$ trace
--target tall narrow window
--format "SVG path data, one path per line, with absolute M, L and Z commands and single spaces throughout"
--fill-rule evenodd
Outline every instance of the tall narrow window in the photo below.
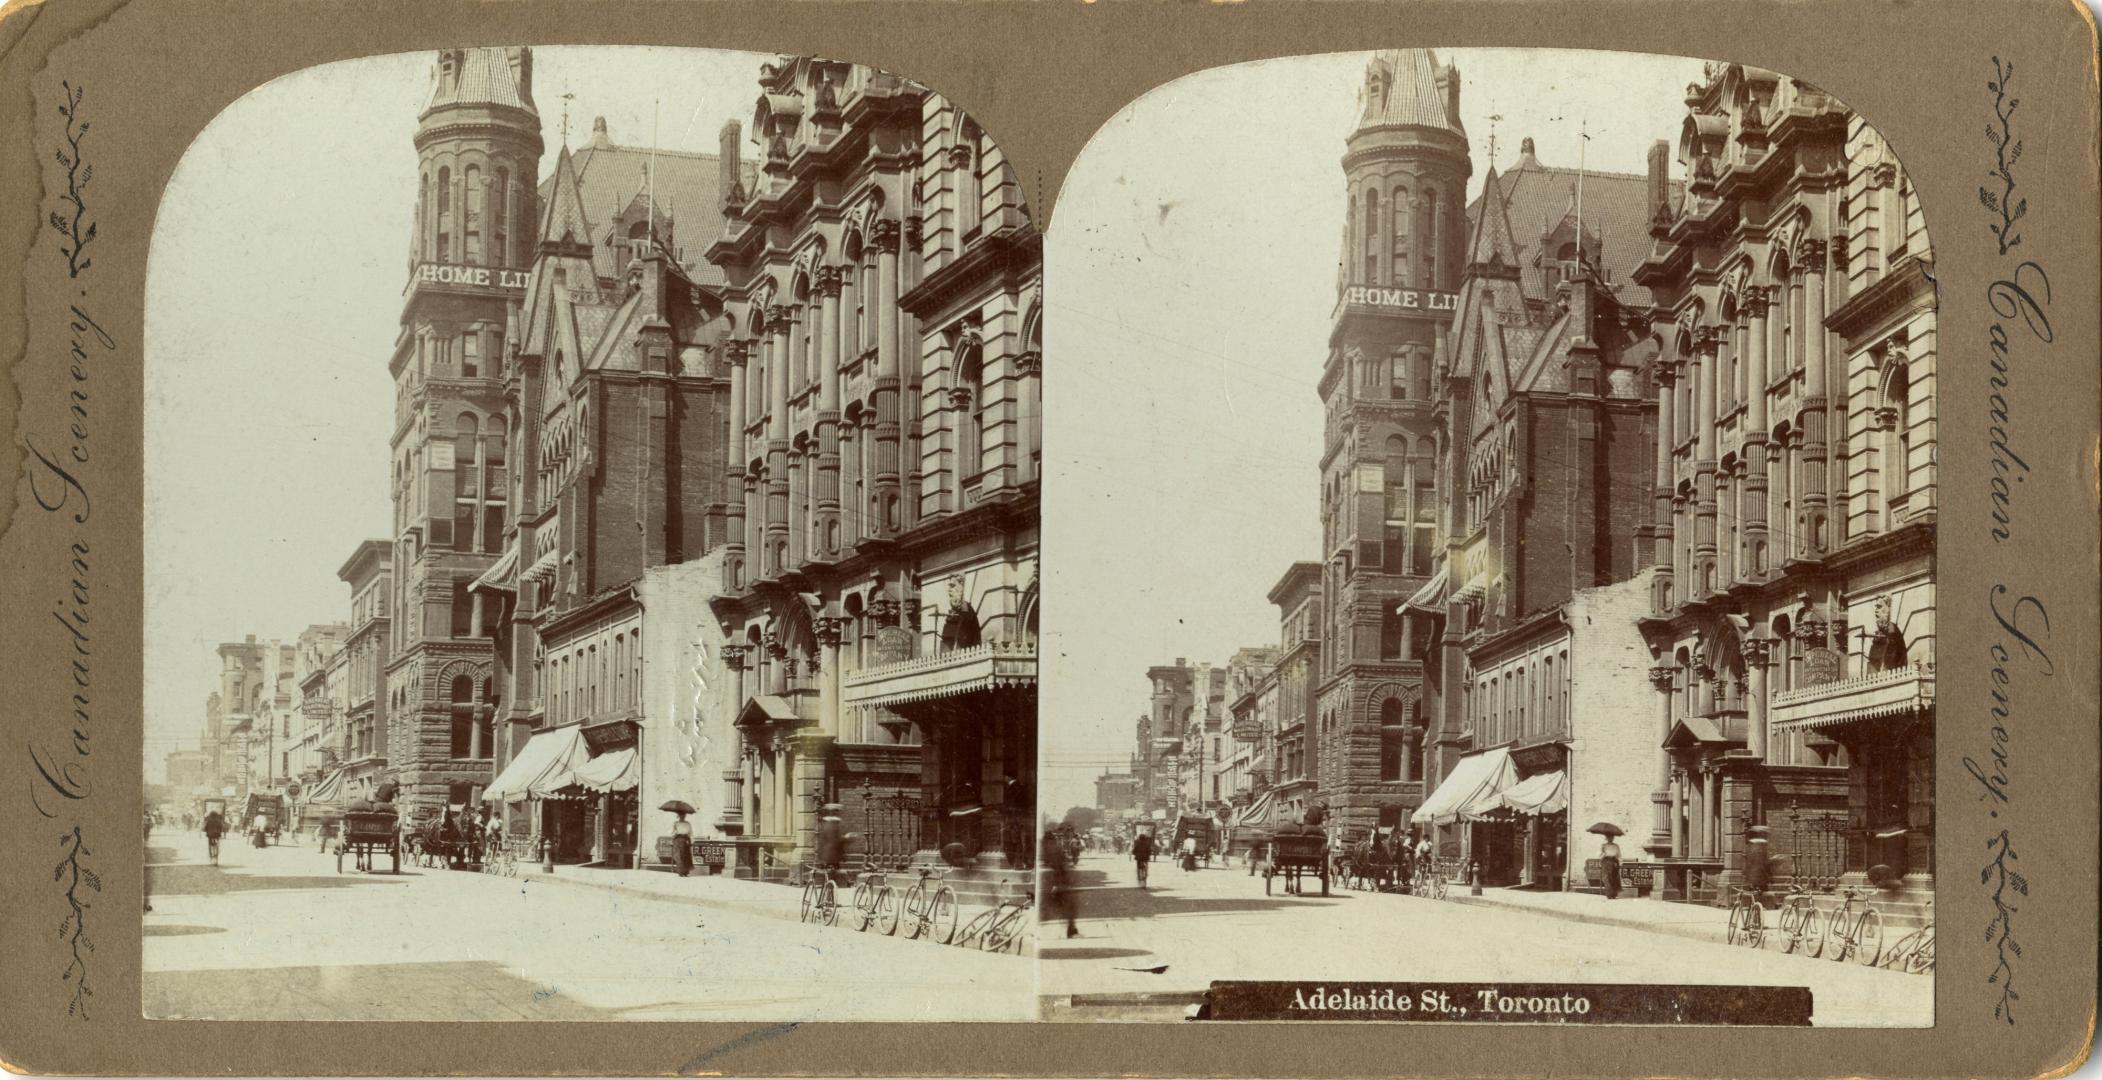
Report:
M 452 173 L 449 167 L 440 167 L 435 194 L 437 199 L 437 239 L 436 262 L 450 262 L 452 247 L 452 235 L 454 226 Z
M 499 168 L 495 171 L 492 192 L 495 203 L 490 212 L 490 231 L 492 238 L 490 262 L 497 265 L 509 265 L 514 261 L 508 245 L 511 207 L 510 174 L 508 168 Z
M 1909 489 L 1912 417 L 1910 399 L 1909 372 L 1901 365 L 1891 371 L 1886 382 L 1883 405 L 1878 415 L 1884 426 L 1884 470 L 1883 481 L 1886 530 L 1895 529 L 1906 506 Z
M 1391 258 L 1387 280 L 1390 285 L 1404 287 L 1408 285 L 1407 272 L 1409 260 L 1410 222 L 1409 190 L 1405 184 L 1394 188 L 1390 201 L 1389 211 L 1391 234 Z
M 471 328 L 462 336 L 462 369 L 461 374 L 465 377 L 478 377 L 480 373 L 481 357 L 481 334 L 479 328 Z
M 449 704 L 450 718 L 450 756 L 454 758 L 468 758 L 473 749 L 473 726 L 476 718 L 473 697 L 473 680 L 468 676 L 462 675 L 451 680 Z
M 1380 780 L 1389 782 L 1402 780 L 1407 750 L 1407 731 L 1403 709 L 1399 700 L 1389 698 L 1380 706 Z
M 1418 203 L 1418 225 L 1415 236 L 1419 246 L 1421 269 L 1418 287 L 1426 289 L 1437 289 L 1437 262 L 1442 238 L 1437 231 L 1436 208 L 1438 193 L 1434 187 L 1426 186 L 1422 190 Z
M 984 468 L 983 456 L 985 432 L 985 399 L 984 368 L 981 345 L 968 343 L 960 347 L 955 387 L 952 393 L 952 405 L 959 411 L 958 424 L 960 481 L 967 483 Z
M 476 265 L 482 261 L 482 229 L 486 203 L 487 192 L 482 182 L 482 174 L 479 166 L 469 164 L 464 171 L 466 218 L 464 225 L 465 239 L 463 255 L 466 262 Z
M 501 417 L 491 419 L 491 433 L 483 439 L 482 523 L 483 527 L 481 550 L 485 553 L 497 553 L 502 549 L 509 489 L 506 467 L 506 424 Z
M 1366 190 L 1363 255 L 1364 263 L 1362 280 L 1367 284 L 1377 284 L 1380 279 L 1378 272 L 1379 242 L 1379 194 L 1376 189 Z
M 457 551 L 472 552 L 477 551 L 476 535 L 480 494 L 479 477 L 479 424 L 474 414 L 462 412 L 456 419 L 454 445 L 454 514 L 452 548 Z

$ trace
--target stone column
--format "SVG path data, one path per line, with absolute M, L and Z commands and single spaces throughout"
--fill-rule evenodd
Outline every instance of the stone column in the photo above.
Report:
M 1689 598 L 1705 597 L 1722 583 L 1717 579 L 1716 492 L 1717 448 L 1716 411 L 1718 353 L 1722 334 L 1718 327 L 1706 326 L 1699 330 L 1696 345 L 1698 375 L 1695 393 L 1696 416 L 1694 423 L 1697 444 L 1695 456 L 1696 503 L 1693 580 L 1687 583 L 1683 594 Z
M 841 736 L 840 666 L 840 647 L 846 619 L 834 616 L 818 616 L 814 621 L 815 634 L 821 649 L 819 689 L 820 715 L 820 732 L 835 739 Z
M 1828 521 L 1831 510 L 1827 492 L 1838 490 L 1831 482 L 1827 441 L 1828 372 L 1826 354 L 1824 262 L 1826 257 L 1826 244 L 1812 239 L 1801 244 L 1801 258 L 1797 264 L 1804 278 L 1805 386 L 1802 412 L 1803 444 L 1799 518 L 1803 535 L 1796 546 L 1805 557 L 1818 557 L 1829 547 Z
M 1750 289 L 1746 301 L 1746 312 L 1751 321 L 1751 342 L 1748 377 L 1750 385 L 1741 455 L 1745 468 L 1741 522 L 1744 535 L 1745 560 L 1740 575 L 1742 580 L 1763 581 L 1770 574 L 1771 560 L 1768 541 L 1767 414 L 1766 386 L 1769 379 L 1769 354 L 1775 339 L 1770 329 L 1774 317 L 1771 288 Z
M 1664 746 L 1664 741 L 1668 739 L 1674 722 L 1672 705 L 1677 667 L 1671 664 L 1659 664 L 1648 669 L 1652 686 L 1658 693 L 1659 706 L 1658 745 L 1656 749 L 1658 786 L 1652 793 L 1653 821 L 1649 848 L 1654 852 L 1673 852 L 1673 824 L 1676 820 L 1673 807 L 1675 789 L 1674 772 L 1669 751 Z
M 1747 736 L 1748 748 L 1754 757 L 1763 762 L 1768 756 L 1768 668 L 1771 658 L 1772 639 L 1760 637 L 1746 637 L 1741 642 L 1741 650 L 1747 667 L 1748 689 L 1747 715 L 1748 731 Z
M 732 340 L 724 343 L 723 354 L 730 378 L 730 431 L 725 450 L 727 463 L 725 580 L 724 587 L 733 592 L 744 587 L 743 566 L 746 555 L 746 509 L 744 501 L 746 470 L 746 342 Z
M 1683 770 L 1673 769 L 1670 786 L 1671 795 L 1670 816 L 1671 839 L 1670 850 L 1673 857 L 1682 858 L 1688 854 L 1687 811 L 1689 777 Z
M 1657 537 L 1655 559 L 1659 574 L 1668 584 L 1673 572 L 1674 531 L 1672 503 L 1674 492 L 1673 460 L 1675 363 L 1660 360 L 1656 368 L 1658 418 L 1656 423 L 1657 445 L 1653 491 Z
M 814 495 L 815 535 L 811 557 L 829 560 L 838 554 L 840 527 L 840 455 L 839 446 L 841 339 L 840 308 L 842 269 L 830 265 L 819 270 L 818 287 L 821 299 L 821 314 L 819 323 L 820 349 L 816 362 L 820 367 L 820 387 L 815 425 L 817 440 L 816 485 Z
M 874 410 L 875 470 L 871 486 L 873 508 L 870 535 L 884 538 L 893 535 L 898 527 L 901 496 L 900 351 L 899 272 L 900 227 L 897 221 L 883 220 L 872 225 L 872 238 L 877 251 L 877 361 L 872 400 Z
M 1697 774 L 1692 770 L 1686 771 L 1686 783 L 1688 787 L 1687 830 L 1687 854 L 1692 857 L 1705 857 L 1707 853 L 1707 771 L 1704 765 Z
M 1041 374 L 1041 355 L 1034 350 L 1016 354 L 1013 362 L 1016 379 L 1018 436 L 1016 443 L 1019 458 L 1017 476 L 1019 483 L 1035 482 L 1040 476 L 1040 420 L 1038 416 Z
M 1704 792 L 1708 808 L 1708 826 L 1706 832 L 1708 858 L 1721 858 L 1723 841 L 1722 794 L 1724 778 L 1719 766 L 1711 765 L 1704 775 Z
M 763 572 L 754 576 L 776 576 L 787 568 L 775 551 L 785 549 L 790 533 L 789 465 L 789 371 L 790 337 L 793 321 L 790 309 L 778 305 L 768 309 L 766 324 L 771 340 L 767 358 L 769 385 L 767 436 L 767 482 Z

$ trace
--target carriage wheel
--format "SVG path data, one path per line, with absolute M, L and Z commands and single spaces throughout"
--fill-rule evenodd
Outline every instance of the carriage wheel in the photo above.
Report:
M 336 852 L 336 870 L 339 874 L 343 873 L 343 860 L 344 848 L 339 845 Z

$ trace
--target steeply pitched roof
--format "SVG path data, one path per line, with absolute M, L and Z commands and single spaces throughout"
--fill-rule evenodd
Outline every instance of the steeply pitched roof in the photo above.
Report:
M 1469 265 L 1499 263 L 1515 269 L 1522 266 L 1513 234 L 1503 187 L 1493 165 L 1484 183 L 1482 196 L 1477 199 L 1470 215 Z
M 1583 200 L 1584 233 L 1599 242 L 1601 266 L 1607 273 L 1609 286 L 1623 303 L 1646 305 L 1651 302 L 1649 291 L 1631 280 L 1632 271 L 1643 259 L 1649 249 L 1647 179 L 1641 175 L 1585 170 Z M 1576 169 L 1545 167 L 1533 156 L 1528 139 L 1526 152 L 1510 170 L 1497 175 L 1526 295 L 1535 301 L 1551 299 L 1549 285 L 1537 265 L 1542 239 L 1571 214 L 1577 180 Z
M 441 66 L 433 72 L 434 91 L 426 109 L 455 104 L 492 104 L 536 111 L 531 95 L 531 51 L 525 47 L 480 47 L 440 52 L 437 63 Z M 444 77 L 443 66 L 450 52 L 460 67 L 452 79 Z
M 546 207 L 540 231 L 541 238 L 546 241 L 560 241 L 571 240 L 588 245 L 597 241 L 592 232 L 591 219 L 583 204 L 581 187 L 570 150 L 566 145 L 561 148 L 553 175 L 544 187 L 543 195 Z
M 1358 130 L 1389 126 L 1414 126 L 1436 128 L 1464 135 L 1459 115 L 1448 109 L 1442 79 L 1458 79 L 1457 71 L 1449 66 L 1440 69 L 1433 51 L 1426 49 L 1381 51 L 1368 62 L 1366 86 Z
M 593 258 L 601 277 L 616 277 L 625 268 L 615 265 L 615 253 L 603 242 L 606 231 L 639 194 L 649 190 L 659 211 L 672 219 L 674 256 L 697 284 L 720 284 L 722 274 L 701 255 L 724 231 L 721 203 L 720 163 L 716 155 L 658 149 L 655 153 L 655 183 L 651 186 L 649 173 L 653 155 L 648 147 L 621 146 L 602 137 L 603 129 L 595 125 L 594 139 L 572 153 L 584 214 L 597 233 L 589 237 L 596 247 Z M 756 184 L 756 169 L 744 168 L 747 189 Z M 551 194 L 552 178 L 541 186 L 543 198 Z

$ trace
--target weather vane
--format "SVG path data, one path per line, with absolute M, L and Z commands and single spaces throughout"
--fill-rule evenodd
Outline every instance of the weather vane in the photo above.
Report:
M 1493 114 L 1488 117 L 1490 124 L 1488 152 L 1490 166 L 1494 169 L 1496 162 L 1497 139 L 1496 134 L 1496 124 L 1504 118 L 1499 114 Z
M 571 92 L 565 92 L 559 96 L 563 102 L 560 127 L 562 144 L 566 146 L 570 127 L 569 108 L 569 103 L 574 100 L 575 95 Z

